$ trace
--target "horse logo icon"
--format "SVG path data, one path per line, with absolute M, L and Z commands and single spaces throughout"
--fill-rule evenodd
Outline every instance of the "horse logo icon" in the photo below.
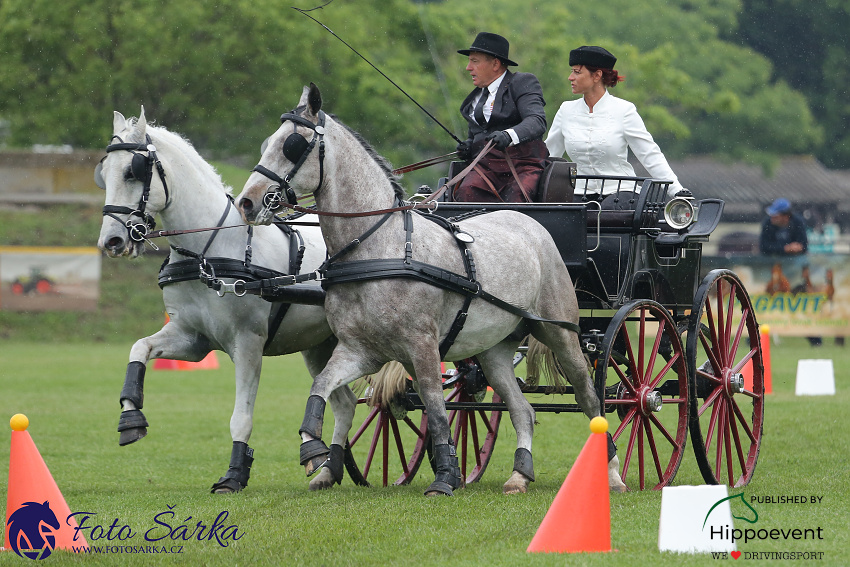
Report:
M 46 500 L 43 504 L 35 502 L 26 502 L 11 515 L 7 524 L 10 545 L 19 556 L 40 560 L 49 557 L 55 546 L 57 533 L 60 527 L 59 522 Z

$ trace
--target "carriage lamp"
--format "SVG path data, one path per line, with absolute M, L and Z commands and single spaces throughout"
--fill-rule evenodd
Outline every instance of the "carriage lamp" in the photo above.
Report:
M 665 206 L 664 211 L 665 220 L 670 227 L 676 230 L 681 230 L 688 227 L 696 221 L 697 215 L 697 210 L 694 206 L 693 201 L 693 197 L 683 196 L 679 194 L 668 202 Z

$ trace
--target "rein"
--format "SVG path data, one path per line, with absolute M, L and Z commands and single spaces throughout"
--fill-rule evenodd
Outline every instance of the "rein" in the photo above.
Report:
M 280 197 L 280 192 L 266 193 L 263 204 L 273 210 L 282 206 L 293 211 L 330 217 L 354 218 L 380 215 L 402 211 L 425 209 L 432 213 L 436 211 L 439 205 L 437 200 L 448 188 L 464 178 L 492 148 L 494 143 L 490 140 L 477 156 L 472 160 L 468 166 L 420 202 L 401 206 L 383 209 L 353 213 L 322 211 L 307 208 L 291 203 L 283 203 Z M 262 169 L 276 177 L 272 177 L 255 167 L 255 171 L 259 172 L 273 180 L 281 179 L 277 175 L 263 167 Z M 457 154 L 448 154 L 435 159 L 448 158 L 441 161 L 446 161 Z M 286 176 L 291 180 L 292 171 Z M 269 204 L 276 205 L 272 208 Z M 429 205 L 425 208 L 421 205 Z M 407 168 L 418 165 L 414 164 Z

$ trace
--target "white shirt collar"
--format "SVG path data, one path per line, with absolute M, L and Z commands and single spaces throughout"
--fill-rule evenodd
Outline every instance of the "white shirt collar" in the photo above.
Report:
M 492 82 L 487 88 L 491 96 L 496 94 L 503 80 L 507 73 L 505 70 L 502 75 Z

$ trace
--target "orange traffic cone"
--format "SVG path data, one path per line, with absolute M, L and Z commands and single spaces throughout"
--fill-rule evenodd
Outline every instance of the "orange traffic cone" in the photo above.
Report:
M 205 358 L 197 362 L 193 362 L 180 360 L 162 359 L 155 359 L 153 367 L 154 370 L 188 370 L 211 369 L 218 369 L 219 365 L 215 351 L 211 351 Z M 165 319 L 167 325 L 170 319 L 166 312 Z
M 610 505 L 607 464 L 607 420 L 598 416 L 591 421 L 591 434 L 545 516 L 526 552 L 611 552 Z
M 83 533 L 76 530 L 78 526 L 66 502 L 28 432 L 28 419 L 23 414 L 17 414 L 9 421 L 12 428 L 4 546 L 6 550 L 14 550 L 18 555 L 32 559 L 43 559 L 50 555 L 54 549 L 80 549 L 89 548 Z
M 770 356 L 770 350 L 769 325 L 763 325 L 760 327 L 759 338 L 762 350 L 762 354 L 764 371 L 763 381 L 765 394 L 772 393 L 771 365 Z M 745 389 L 749 391 L 753 390 L 753 362 L 749 360 L 742 370 L 744 381 Z

